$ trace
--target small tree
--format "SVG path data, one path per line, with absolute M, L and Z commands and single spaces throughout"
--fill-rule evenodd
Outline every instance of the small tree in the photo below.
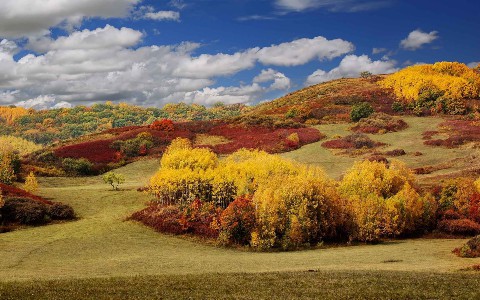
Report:
M 12 161 L 9 156 L 5 155 L 2 157 L 0 157 L 0 183 L 3 183 L 9 185 L 13 184 L 14 181 L 16 177 L 14 170 L 12 166 Z
M 119 185 L 124 183 L 125 181 L 125 179 L 123 175 L 122 174 L 118 174 L 111 171 L 104 174 L 103 177 L 104 182 L 110 185 L 111 185 L 113 190 L 118 190 L 118 187 Z
M 360 73 L 361 78 L 370 78 L 373 74 L 371 72 L 367 71 L 364 71 Z
M 370 104 L 366 102 L 362 102 L 362 103 L 355 104 L 352 108 L 350 115 L 351 120 L 357 123 L 360 119 L 365 118 L 369 116 L 373 113 L 374 113 L 374 110 Z
M 32 193 L 38 190 L 38 182 L 33 172 L 30 172 L 28 176 L 26 178 L 24 189 L 28 192 Z

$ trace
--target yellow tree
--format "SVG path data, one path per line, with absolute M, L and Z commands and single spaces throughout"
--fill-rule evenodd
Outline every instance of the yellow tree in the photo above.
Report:
M 33 193 L 37 191 L 38 189 L 38 182 L 33 172 L 30 172 L 28 176 L 26 178 L 24 189 L 28 192 Z
M 0 152 L 0 182 L 9 185 L 13 183 L 16 177 L 14 170 L 12 166 L 12 161 L 10 156 L 5 153 L 4 152 L 2 156 Z

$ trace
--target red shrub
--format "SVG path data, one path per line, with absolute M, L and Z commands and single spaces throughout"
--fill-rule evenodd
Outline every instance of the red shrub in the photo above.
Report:
M 440 215 L 442 215 L 442 219 L 449 220 L 455 220 L 462 219 L 462 217 L 459 213 L 452 209 L 448 209 L 450 210 L 447 210 Z
M 322 144 L 323 147 L 331 149 L 355 149 L 354 144 L 343 139 L 335 139 L 337 140 L 333 140 L 327 141 L 323 143 Z
M 367 148 L 369 149 L 384 145 L 383 143 L 376 142 L 372 140 L 366 135 L 362 133 L 356 133 L 334 140 L 329 141 L 322 143 L 322 147 L 333 149 L 358 149 Z
M 431 140 L 433 136 L 438 134 L 440 132 L 436 131 L 424 131 L 422 135 L 424 140 Z
M 478 193 L 476 193 L 470 197 L 470 201 L 469 216 L 470 219 L 475 221 L 478 223 L 480 223 L 480 194 Z
M 129 218 L 140 222 L 147 226 L 151 227 L 157 231 L 165 233 L 180 234 L 184 233 L 182 225 L 179 220 L 180 220 L 182 214 L 178 207 L 174 206 L 167 206 L 153 205 L 153 204 L 148 207 L 135 213 Z
M 468 241 L 462 247 L 454 249 L 452 252 L 461 257 L 472 258 L 480 257 L 480 235 L 475 237 L 474 237 Z M 480 271 L 480 268 L 476 269 Z M 478 268 L 480 265 L 477 265 Z M 474 270 L 475 268 L 476 266 L 474 266 Z
M 480 234 L 480 224 L 468 219 L 456 219 L 450 220 L 446 219 L 438 222 L 438 229 L 444 232 L 453 234 L 466 235 L 475 235 Z
M 354 130 L 357 132 L 359 132 L 369 134 L 374 134 L 379 132 L 382 128 L 374 126 L 366 126 L 362 127 L 359 127 Z
M 160 120 L 156 120 L 148 127 L 154 130 L 160 131 L 173 132 L 174 130 L 174 124 L 172 120 L 166 119 L 164 119 Z
M 242 148 L 253 149 L 260 149 L 272 153 L 277 153 L 286 151 L 291 149 L 286 145 L 285 140 L 288 136 L 294 133 L 298 133 L 299 141 L 298 147 L 318 141 L 324 137 L 317 129 L 311 128 L 279 128 L 253 127 L 235 126 L 224 124 L 219 124 L 211 129 L 209 134 L 223 136 L 231 140 L 229 143 L 210 146 L 213 151 L 220 154 L 227 154 L 232 153 Z
M 229 243 L 234 243 L 242 245 L 249 244 L 251 233 L 255 226 L 255 208 L 251 199 L 247 197 L 239 197 L 233 201 L 223 212 L 220 219 L 221 230 L 226 236 Z
M 218 235 L 218 227 L 215 222 L 220 218 L 221 210 L 210 203 L 203 203 L 199 200 L 195 200 L 191 205 L 182 209 L 177 206 L 165 206 L 153 203 L 148 207 L 140 211 L 133 214 L 130 219 L 138 221 L 160 232 L 176 234 L 193 234 L 199 236 L 210 238 L 216 238 Z
M 221 209 L 216 207 L 211 203 L 205 203 L 197 199 L 192 202 L 190 206 L 184 209 L 182 216 L 180 220 L 180 224 L 182 224 L 184 232 L 193 234 L 199 236 L 211 238 L 218 238 L 218 227 L 215 222 L 220 218 Z
M 8 185 L 7 185 L 0 183 L 1 194 L 6 197 L 15 197 L 28 198 L 36 201 L 41 203 L 50 205 L 54 203 L 39 196 L 35 195 L 32 194 L 24 190 Z
M 115 153 L 118 152 L 110 147 L 113 140 L 109 139 L 107 140 L 98 140 L 75 144 L 61 147 L 54 150 L 55 156 L 63 158 L 84 158 L 88 159 L 91 163 L 106 163 L 113 162 L 117 161 L 118 155 Z
M 396 149 L 389 151 L 385 152 L 385 155 L 390 156 L 401 156 L 406 155 L 406 152 L 402 149 Z
M 474 121 L 460 120 L 450 120 L 439 125 L 445 129 L 441 130 L 450 136 L 446 139 L 425 140 L 424 145 L 437 146 L 442 146 L 452 148 L 457 147 L 466 143 L 474 141 L 480 141 L 480 127 L 478 123 Z M 427 139 L 428 139 L 428 135 L 426 135 Z M 424 137 L 425 139 L 425 132 Z

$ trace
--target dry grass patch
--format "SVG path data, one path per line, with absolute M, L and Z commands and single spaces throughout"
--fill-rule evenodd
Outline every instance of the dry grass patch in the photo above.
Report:
M 210 146 L 214 146 L 224 144 L 231 142 L 231 140 L 223 136 L 217 135 L 201 134 L 197 134 L 195 138 L 194 145 L 196 146 L 205 145 Z

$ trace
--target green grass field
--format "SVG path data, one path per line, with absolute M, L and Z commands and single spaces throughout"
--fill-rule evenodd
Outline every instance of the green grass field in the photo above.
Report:
M 24 229 L 0 235 L 0 299 L 74 299 L 89 298 L 104 299 L 133 298 L 233 298 L 241 299 L 260 298 L 458 298 L 472 299 L 480 297 L 478 289 L 480 274 L 461 270 L 480 263 L 480 259 L 457 258 L 451 251 L 466 241 L 458 239 L 418 239 L 390 241 L 377 245 L 366 245 L 331 247 L 292 252 L 278 252 L 262 253 L 223 248 L 185 238 L 159 234 L 142 225 L 125 220 L 131 213 L 142 208 L 149 197 L 135 190 L 145 184 L 159 166 L 158 160 L 142 160 L 116 170 L 128 178 L 121 191 L 111 191 L 100 177 L 78 178 L 40 178 L 41 196 L 72 205 L 80 218 L 76 221 Z M 331 176 L 338 176 L 351 165 L 354 159 L 334 156 L 317 143 L 284 155 L 304 162 L 321 164 Z M 422 132 L 438 123 L 438 119 L 410 119 L 406 122 L 418 124 L 403 132 L 374 137 L 378 140 L 397 142 L 408 152 L 416 148 Z M 419 158 L 406 156 L 408 165 L 415 165 L 417 159 L 441 161 L 441 156 L 460 155 L 464 150 L 449 150 L 443 153 L 420 145 L 425 154 Z M 325 125 L 321 130 L 331 136 L 346 131 L 344 125 L 337 125 L 328 132 Z M 392 148 L 400 148 L 393 143 Z
M 422 133 L 426 131 L 434 131 L 438 130 L 438 125 L 444 121 L 440 118 L 434 117 L 414 117 L 410 116 L 401 118 L 410 126 L 399 132 L 381 134 L 369 135 L 373 140 L 387 144 L 387 146 L 381 147 L 378 151 L 387 151 L 397 149 L 405 149 L 406 155 L 395 158 L 405 162 L 409 167 L 414 168 L 428 166 L 444 166 L 439 170 L 423 177 L 430 177 L 461 170 L 468 168 L 471 163 L 467 158 L 476 157 L 480 156 L 480 150 L 468 147 L 452 148 L 452 149 L 428 146 L 423 144 Z M 322 143 L 336 136 L 345 136 L 353 133 L 349 130 L 350 124 L 326 124 L 315 127 L 327 136 L 324 140 L 307 145 L 298 150 L 282 154 L 285 157 L 308 164 L 313 164 L 322 166 L 329 175 L 334 178 L 338 178 L 357 160 L 362 159 L 357 157 L 351 157 L 344 155 L 335 155 L 335 152 L 321 146 Z M 420 152 L 424 155 L 418 156 L 412 155 L 416 152 Z

